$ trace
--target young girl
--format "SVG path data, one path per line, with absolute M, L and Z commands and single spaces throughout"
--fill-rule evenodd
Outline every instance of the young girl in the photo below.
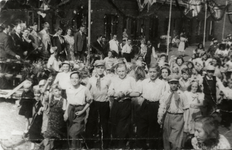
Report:
M 188 119 L 186 120 L 188 120 L 185 124 L 185 131 L 190 134 L 194 134 L 194 128 L 193 123 L 195 118 L 199 116 L 201 116 L 200 107 L 203 106 L 204 94 L 203 94 L 199 85 L 198 81 L 194 80 L 190 83 L 190 84 L 186 91 L 184 93 L 186 94 L 187 98 L 188 101 L 190 106 L 188 112 L 189 112 L 187 117 Z
M 49 150 L 53 148 L 54 144 L 54 140 L 61 139 L 63 136 L 64 138 L 65 130 L 65 124 L 63 116 L 65 111 L 67 107 L 67 103 L 65 99 L 61 96 L 62 90 L 57 84 L 56 84 L 52 86 L 51 94 L 52 92 L 52 97 L 49 103 L 49 107 L 48 124 L 47 129 L 44 133 L 44 138 L 45 138 L 44 142 L 45 150 Z
M 27 120 L 26 124 L 26 128 L 24 132 L 26 133 L 28 132 L 28 128 L 30 124 L 30 118 L 32 118 L 33 110 L 33 106 L 35 102 L 34 98 L 34 94 L 32 90 L 32 81 L 27 80 L 24 84 L 24 90 L 22 94 L 21 99 L 19 105 L 20 103 L 21 107 L 19 111 L 19 115 L 25 116 L 25 117 Z
M 223 135 L 219 134 L 218 128 L 219 124 L 213 117 L 201 117 L 196 119 L 195 120 L 195 131 L 194 136 L 195 136 L 192 140 L 192 145 L 194 149 L 201 150 L 212 150 L 227 149 L 231 149 L 230 143 L 229 142 Z

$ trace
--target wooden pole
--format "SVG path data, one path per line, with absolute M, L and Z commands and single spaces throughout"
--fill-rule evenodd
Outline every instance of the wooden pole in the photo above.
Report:
M 173 0 L 170 0 L 170 4 L 169 17 L 168 31 L 167 34 L 167 55 L 169 54 L 169 50 L 170 46 L 169 48 L 170 38 L 169 39 L 170 35 L 171 24 L 172 10 L 172 4 Z
M 205 11 L 204 24 L 204 28 L 203 41 L 203 45 L 205 48 L 206 42 L 206 32 L 207 18 L 207 4 L 206 0 L 205 1 Z
M 91 0 L 88 0 L 88 52 L 87 61 L 87 65 L 90 65 L 90 56 L 91 42 Z
M 224 15 L 223 25 L 222 36 L 222 40 L 223 40 L 225 32 L 225 25 L 226 21 L 227 11 Z M 226 7 L 228 5 L 228 1 L 226 0 Z

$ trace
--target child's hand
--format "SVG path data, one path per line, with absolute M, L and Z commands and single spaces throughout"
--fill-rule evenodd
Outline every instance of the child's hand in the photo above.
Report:
M 68 119 L 68 114 L 66 113 L 64 113 L 63 118 L 64 116 L 64 121 L 67 121 Z
M 80 116 L 85 112 L 83 111 L 79 111 L 75 113 L 75 115 Z

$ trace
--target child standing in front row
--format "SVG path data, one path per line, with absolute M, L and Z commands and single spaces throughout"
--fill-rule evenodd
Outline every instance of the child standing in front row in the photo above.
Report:
M 30 119 L 32 118 L 33 110 L 33 106 L 35 102 L 34 98 L 34 94 L 32 90 L 32 81 L 27 80 L 27 82 L 26 80 L 23 86 L 24 89 L 22 95 L 21 94 L 21 99 L 19 103 L 21 106 L 20 110 L 19 111 L 19 115 L 21 115 L 25 117 L 27 119 L 25 131 L 23 132 L 27 133 L 28 132 L 28 128 L 30 124 Z
M 54 148 L 54 140 L 58 140 L 62 138 L 64 138 L 65 130 L 65 124 L 63 116 L 67 106 L 66 98 L 65 100 L 62 96 L 62 89 L 56 84 L 52 86 L 52 92 L 51 90 L 52 96 L 52 97 L 49 103 L 49 107 L 48 122 L 47 130 L 44 133 L 44 138 L 45 138 L 44 142 L 45 150 L 50 150 Z

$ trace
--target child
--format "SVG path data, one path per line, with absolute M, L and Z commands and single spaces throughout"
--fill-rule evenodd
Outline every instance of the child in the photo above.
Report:
M 65 124 L 63 116 L 67 106 L 66 107 L 67 103 L 66 100 L 61 96 L 62 90 L 59 86 L 55 84 L 55 85 L 52 86 L 52 91 L 51 89 L 52 96 L 51 100 L 49 103 L 49 113 L 47 130 L 44 133 L 44 138 L 45 138 L 44 142 L 45 150 L 49 150 L 54 148 L 54 140 L 61 139 L 63 136 L 64 131 Z
M 183 68 L 181 71 L 181 75 L 183 76 L 179 79 L 180 86 L 180 90 L 185 91 L 187 90 L 187 88 L 190 84 L 190 75 L 187 68 Z
M 33 108 L 33 106 L 35 102 L 34 98 L 34 94 L 32 90 L 32 81 L 27 80 L 24 84 L 23 88 L 24 88 L 21 98 L 20 103 L 18 103 L 22 106 L 21 107 L 19 111 L 19 115 L 25 116 L 25 117 L 27 120 L 26 124 L 26 128 L 24 132 L 26 133 L 28 132 L 28 128 L 30 124 L 30 118 L 32 118 Z
M 217 150 L 222 149 L 231 149 L 230 143 L 229 142 L 223 135 L 219 134 L 218 127 L 219 123 L 212 117 L 200 117 L 195 120 L 195 132 L 194 136 L 195 136 L 192 140 L 192 145 L 194 149 L 202 150 L 203 149 Z

